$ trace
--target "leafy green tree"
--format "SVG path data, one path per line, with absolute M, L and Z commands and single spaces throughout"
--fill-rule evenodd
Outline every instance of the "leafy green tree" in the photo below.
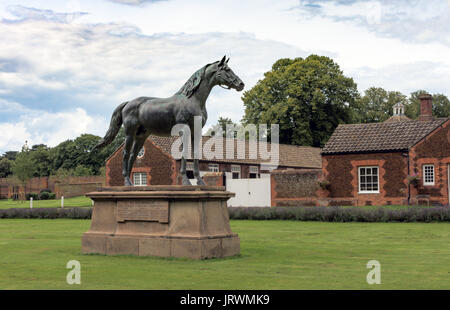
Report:
M 74 140 L 67 140 L 50 150 L 50 156 L 52 164 L 52 173 L 55 174 L 59 169 L 74 170 L 79 166 L 90 168 L 93 174 L 98 175 L 100 172 L 100 168 L 105 165 L 105 162 L 109 155 L 113 153 L 123 142 L 125 136 L 122 129 L 115 140 L 107 147 L 99 151 L 91 151 L 101 138 L 97 136 L 89 134 L 84 134 L 78 137 Z
M 76 176 L 89 176 L 93 175 L 93 172 L 91 168 L 82 165 L 78 165 L 73 171 L 73 175 Z
M 438 117 L 450 117 L 450 102 L 448 98 L 443 94 L 432 94 L 432 110 L 433 116 Z M 405 109 L 405 113 L 409 118 L 415 119 L 419 117 L 420 113 L 420 101 L 418 97 L 422 94 L 427 92 L 424 90 L 419 90 L 411 93 L 409 99 L 409 103 Z
M 18 179 L 22 186 L 25 186 L 28 181 L 33 177 L 36 170 L 36 166 L 31 154 L 31 152 L 27 149 L 23 148 L 22 152 L 18 154 L 12 166 L 12 171 L 14 176 Z
M 237 126 L 235 127 L 239 126 L 235 123 L 229 118 L 227 118 L 219 117 L 218 122 L 210 128 L 208 130 L 206 134 L 207 135 L 214 135 L 218 133 L 218 132 L 222 132 L 223 133 L 223 137 L 225 137 L 227 136 L 227 125 L 232 125 Z M 232 127 L 228 126 L 230 128 Z
M 52 166 L 52 162 L 51 158 L 50 149 L 47 145 L 41 144 L 37 145 L 33 145 L 30 151 L 30 155 L 34 162 L 36 167 L 34 175 L 35 177 L 39 177 L 48 176 L 51 174 Z
M 14 161 L 15 160 L 18 153 L 17 151 L 8 151 L 4 153 L 1 157 L 2 158 L 6 158 L 12 161 Z
M 0 178 L 5 178 L 12 174 L 12 169 L 13 161 L 8 159 L 9 158 L 2 158 L 0 161 Z
M 352 78 L 346 77 L 335 62 L 331 59 L 324 56 L 311 55 L 307 58 L 281 59 L 274 63 L 272 70 L 264 74 L 264 79 L 260 80 L 253 88 L 245 92 L 242 98 L 245 107 L 244 124 L 279 124 L 280 143 L 322 147 L 329 138 L 339 123 L 349 123 L 353 121 L 352 109 L 359 94 L 355 83 Z
M 358 123 L 366 123 L 383 122 L 392 116 L 393 109 L 393 105 L 399 102 L 404 104 L 406 108 L 408 101 L 406 96 L 397 91 L 387 91 L 382 88 L 376 87 L 372 87 L 364 91 L 364 96 L 357 99 L 353 108 L 354 112 L 354 120 Z
M 51 149 L 50 154 L 52 165 L 52 174 L 56 174 L 59 169 L 66 169 L 66 170 L 75 168 L 74 162 L 75 158 L 73 154 L 74 154 L 74 146 L 72 140 L 65 140 L 55 147 Z

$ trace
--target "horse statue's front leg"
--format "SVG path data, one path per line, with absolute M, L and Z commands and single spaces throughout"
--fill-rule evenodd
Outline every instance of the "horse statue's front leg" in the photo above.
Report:
M 202 178 L 200 177 L 199 170 L 199 159 L 194 159 L 194 177 L 195 177 L 197 181 L 197 185 L 206 185 Z
M 129 166 L 129 162 L 131 149 L 133 144 L 133 137 L 131 136 L 127 136 L 125 140 L 123 152 L 123 161 L 122 174 L 124 178 L 124 186 L 133 186 L 133 184 L 130 179 L 131 169 Z

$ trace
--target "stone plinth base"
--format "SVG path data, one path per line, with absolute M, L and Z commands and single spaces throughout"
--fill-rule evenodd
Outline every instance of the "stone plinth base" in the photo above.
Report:
M 95 253 L 110 255 L 128 254 L 140 256 L 185 257 L 196 259 L 200 259 L 232 256 L 240 253 L 240 241 L 238 236 L 231 231 L 226 201 L 235 194 L 227 192 L 224 187 L 208 186 L 177 186 L 120 187 L 106 187 L 85 195 L 94 200 L 94 206 L 91 226 L 88 232 L 84 233 L 82 239 L 82 254 Z

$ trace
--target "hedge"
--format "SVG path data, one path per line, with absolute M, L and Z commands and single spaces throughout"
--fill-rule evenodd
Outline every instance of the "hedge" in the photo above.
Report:
M 79 219 L 90 219 L 92 214 L 92 208 L 82 207 L 77 207 L 73 208 L 20 208 L 0 209 L 0 219 L 4 218 L 8 218 L 10 219 L 14 218 L 35 219 L 56 219 L 60 218 Z
M 349 208 L 335 207 L 269 207 L 263 208 L 253 207 L 228 207 L 230 219 L 249 220 L 286 220 L 309 221 L 338 222 L 450 222 L 450 207 L 411 208 L 405 209 L 397 209 L 377 208 L 369 209 L 354 207 Z M 92 207 L 75 207 L 73 208 L 35 208 L 31 209 L 25 208 L 0 209 L 0 218 L 29 218 L 52 219 L 62 218 L 79 219 L 90 219 L 92 215 Z
M 356 207 L 345 208 L 341 207 L 269 207 L 263 208 L 233 207 L 229 209 L 230 219 L 259 220 L 287 220 L 310 221 L 337 222 L 450 222 L 450 207 L 411 208 L 403 209 L 391 209 L 379 207 L 379 208 L 368 209 Z

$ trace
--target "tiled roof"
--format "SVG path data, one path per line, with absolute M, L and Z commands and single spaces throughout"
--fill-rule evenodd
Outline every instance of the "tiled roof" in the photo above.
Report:
M 338 126 L 322 150 L 322 154 L 341 153 L 352 153 L 384 151 L 397 151 L 406 150 L 414 145 L 421 140 L 439 126 L 450 118 L 440 118 L 429 121 L 420 121 L 414 120 L 394 122 L 373 123 L 363 124 L 347 124 Z
M 392 116 L 383 122 L 394 122 L 407 121 L 411 120 L 410 118 L 404 115 L 394 115 Z
M 243 140 L 233 139 L 223 139 L 223 159 L 212 158 L 215 147 L 211 140 L 205 147 L 205 144 L 212 138 L 208 136 L 204 136 L 202 139 L 203 148 L 202 156 L 202 160 L 214 162 L 241 163 L 253 164 L 270 163 L 270 158 L 266 160 L 260 157 L 260 153 L 257 148 L 255 149 L 253 144 Z M 278 144 L 279 148 L 279 166 L 313 168 L 321 168 L 322 164 L 320 153 L 322 149 L 313 147 Z M 172 145 L 179 137 L 163 137 L 151 135 L 148 137 L 151 140 L 164 151 L 169 154 L 171 154 Z M 238 156 L 238 143 L 245 143 L 245 156 Z M 234 142 L 234 154 L 227 154 L 226 151 L 227 140 L 230 144 Z M 269 152 L 272 144 L 270 143 L 258 142 L 258 147 L 262 147 Z M 249 156 L 252 154 L 256 154 L 256 156 Z

